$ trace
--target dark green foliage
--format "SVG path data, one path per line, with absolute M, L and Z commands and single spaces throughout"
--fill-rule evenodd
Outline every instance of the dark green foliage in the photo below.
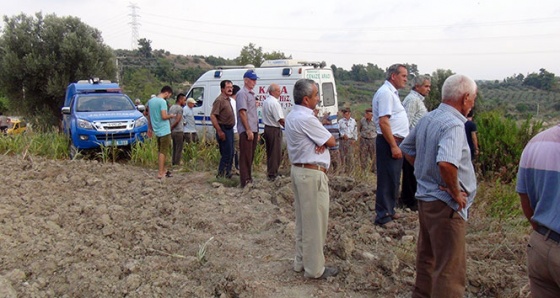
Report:
M 530 117 L 518 124 L 515 120 L 506 117 L 501 113 L 495 111 L 480 113 L 475 119 L 475 123 L 477 124 L 479 145 L 481 153 L 478 158 L 483 175 L 488 179 L 493 180 L 498 178 L 502 181 L 507 183 L 512 181 L 516 176 L 519 161 L 522 151 L 529 140 L 542 129 L 542 121 L 533 121 Z
M 441 94 L 441 90 L 444 82 L 448 77 L 454 74 L 454 72 L 450 70 L 438 69 L 432 73 L 431 80 L 431 90 L 427 97 L 426 97 L 424 102 L 428 111 L 430 111 L 438 107 L 442 100 Z
M 548 91 L 556 89 L 556 81 L 554 73 L 550 73 L 543 68 L 541 68 L 538 74 L 534 73 L 529 74 L 523 81 L 523 85 L 530 86 L 540 89 L 544 90 L 548 90 Z
M 101 34 L 98 30 L 88 26 L 75 17 L 58 17 L 54 15 L 43 16 L 40 12 L 34 16 L 29 16 L 22 14 L 10 18 L 4 17 L 3 35 L 0 40 L 0 88 L 4 90 L 12 108 L 12 112 L 34 119 L 36 115 L 41 115 L 46 122 L 34 123 L 36 129 L 45 128 L 58 123 L 66 87 L 69 83 L 95 76 L 107 79 L 113 79 L 116 73 L 113 53 L 111 49 L 103 44 Z

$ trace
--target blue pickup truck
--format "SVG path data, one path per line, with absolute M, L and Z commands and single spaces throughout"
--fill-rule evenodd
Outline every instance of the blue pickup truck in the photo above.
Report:
M 72 83 L 67 87 L 64 105 L 61 110 L 63 117 L 63 131 L 69 138 L 69 148 L 70 158 L 74 158 L 80 150 L 98 149 L 102 146 L 130 146 L 137 142 L 143 141 L 147 137 L 148 125 L 147 120 L 142 113 L 144 106 L 135 106 L 132 100 L 123 92 L 119 85 L 105 80 L 91 79 Z

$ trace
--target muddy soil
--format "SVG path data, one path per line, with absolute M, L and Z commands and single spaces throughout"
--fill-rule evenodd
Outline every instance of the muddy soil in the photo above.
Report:
M 293 195 L 289 176 L 269 183 L 258 169 L 255 184 L 245 189 L 225 186 L 215 181 L 213 172 L 175 173 L 173 177 L 157 180 L 155 170 L 121 164 L 105 164 L 94 161 L 49 160 L 38 157 L 1 155 L 0 160 L 3 172 L 0 193 L 0 297 L 410 297 L 415 275 L 415 245 L 417 237 L 417 213 L 401 209 L 404 216 L 395 229 L 385 230 L 372 224 L 375 200 L 375 183 L 364 184 L 342 176 L 330 177 L 331 199 L 328 237 L 325 251 L 327 263 L 340 267 L 342 273 L 325 281 L 308 280 L 292 270 L 294 235 Z M 468 231 L 468 297 L 526 297 L 525 246 L 525 233 L 497 232 L 490 223 L 473 212 Z

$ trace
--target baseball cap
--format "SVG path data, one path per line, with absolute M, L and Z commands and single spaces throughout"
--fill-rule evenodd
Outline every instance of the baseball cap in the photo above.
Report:
M 196 100 L 195 100 L 192 98 L 188 98 L 187 101 L 187 103 L 192 103 L 196 104 Z
M 258 78 L 257 74 L 253 71 L 255 70 L 247 70 L 244 75 L 243 78 L 248 78 L 252 80 L 257 80 Z

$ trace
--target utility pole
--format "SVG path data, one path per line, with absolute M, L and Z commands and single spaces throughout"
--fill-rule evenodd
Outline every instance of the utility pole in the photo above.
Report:
M 119 85 L 121 84 L 120 80 L 120 76 L 121 68 L 119 64 L 119 59 L 122 59 L 127 57 L 121 56 L 120 57 L 116 57 L 115 61 L 116 63 L 116 80 Z
M 137 21 L 140 17 L 138 13 L 137 12 L 140 8 L 134 3 L 130 2 L 128 7 L 131 9 L 131 13 L 129 15 L 131 18 L 131 22 L 127 23 L 131 25 L 132 32 L 131 41 L 131 50 L 135 50 L 137 48 L 138 44 L 139 36 L 139 32 L 138 28 L 141 24 Z

